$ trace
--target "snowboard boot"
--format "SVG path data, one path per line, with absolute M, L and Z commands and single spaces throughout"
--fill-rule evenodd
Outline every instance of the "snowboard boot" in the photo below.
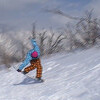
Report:
M 22 72 L 24 75 L 28 73 L 29 72 L 23 71 Z
M 38 78 L 35 78 L 36 81 L 40 82 L 44 82 L 43 78 L 42 80 L 41 77 Z
M 40 80 L 41 80 L 41 77 L 35 79 Z

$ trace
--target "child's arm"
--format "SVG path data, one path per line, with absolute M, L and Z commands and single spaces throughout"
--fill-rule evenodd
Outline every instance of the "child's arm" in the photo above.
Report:
M 32 60 L 32 58 L 30 52 L 28 52 L 26 58 L 23 62 L 19 67 L 19 70 L 22 70 L 25 66 L 29 64 L 30 60 Z
M 40 57 L 40 50 L 38 45 L 34 39 L 31 39 L 31 42 L 34 48 L 34 51 L 38 52 L 38 57 Z

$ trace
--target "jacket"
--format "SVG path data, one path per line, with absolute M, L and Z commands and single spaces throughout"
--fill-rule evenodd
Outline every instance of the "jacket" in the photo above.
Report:
M 36 59 L 38 59 L 40 56 L 40 51 L 39 47 L 34 39 L 31 39 L 31 42 L 34 48 L 28 51 L 25 59 L 21 65 L 19 66 L 19 70 L 22 70 L 25 66 L 29 64 L 31 60 Z M 31 55 L 35 50 L 38 54 L 38 57 L 36 58 L 31 57 Z

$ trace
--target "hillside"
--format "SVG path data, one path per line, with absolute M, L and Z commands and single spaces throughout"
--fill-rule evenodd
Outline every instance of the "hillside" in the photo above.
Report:
M 43 83 L 35 84 L 32 79 L 30 79 L 20 73 L 16 72 L 14 68 L 13 67 L 8 70 L 2 70 L 0 73 L 0 100 L 100 100 L 100 50 L 96 48 L 91 48 L 93 49 L 90 49 L 74 53 L 66 54 L 60 54 L 60 53 L 51 57 L 52 58 L 45 59 L 47 58 L 42 58 L 43 74 L 43 79 L 45 79 L 45 82 Z M 32 74 L 31 75 L 35 76 L 35 71 L 34 71 L 30 73 Z M 18 65 L 13 65 L 14 67 Z

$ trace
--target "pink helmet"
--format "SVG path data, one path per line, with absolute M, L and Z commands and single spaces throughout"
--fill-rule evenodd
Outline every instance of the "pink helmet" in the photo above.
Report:
M 30 55 L 34 58 L 38 57 L 38 53 L 35 51 Z

